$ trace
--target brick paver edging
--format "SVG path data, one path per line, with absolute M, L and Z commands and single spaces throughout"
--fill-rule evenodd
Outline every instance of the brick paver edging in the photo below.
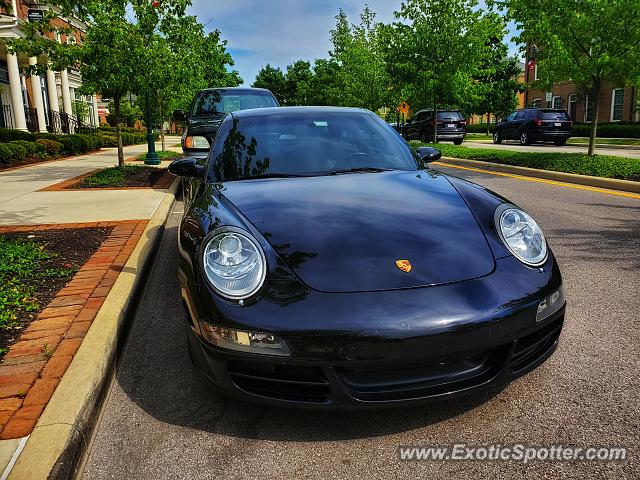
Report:
M 89 176 L 101 170 L 100 168 L 92 171 L 40 189 L 38 192 L 63 191 L 79 191 L 88 192 L 98 190 L 130 190 L 153 189 L 168 189 L 171 185 L 175 177 L 167 171 L 151 186 L 141 187 L 107 187 L 85 188 L 73 188 L 73 186 Z
M 37 317 L 22 333 L 18 342 L 12 345 L 0 365 L 0 440 L 24 437 L 32 432 L 38 420 L 80 345 L 92 322 L 118 276 L 138 242 L 149 220 L 126 220 L 128 221 L 45 225 L 37 226 L 0 227 L 0 233 L 37 231 L 67 228 L 113 227 L 112 231 L 99 248 Z

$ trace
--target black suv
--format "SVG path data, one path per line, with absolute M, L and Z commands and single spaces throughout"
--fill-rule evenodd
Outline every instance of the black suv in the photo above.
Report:
M 232 87 L 228 88 L 214 88 L 202 90 L 197 93 L 192 103 L 188 114 L 180 110 L 174 111 L 174 120 L 179 121 L 186 121 L 187 125 L 183 133 L 182 146 L 184 153 L 191 156 L 203 156 L 207 154 L 212 140 L 223 118 L 229 113 L 234 111 L 257 108 L 278 107 L 278 103 L 271 91 L 265 89 L 241 87 Z
M 428 142 L 433 141 L 433 136 L 434 128 L 436 128 L 438 140 L 451 141 L 457 145 L 461 144 L 466 134 L 466 121 L 463 115 L 457 110 L 443 110 L 437 112 L 437 128 L 434 119 L 433 110 L 420 110 L 413 115 L 411 119 L 407 121 L 402 130 L 402 136 L 407 140 L 419 139 L 423 142 Z
M 572 121 L 566 110 L 552 109 L 528 108 L 515 111 L 496 124 L 493 134 L 493 142 L 497 144 L 510 139 L 519 140 L 522 145 L 527 145 L 536 141 L 552 141 L 559 146 L 563 146 L 571 136 Z

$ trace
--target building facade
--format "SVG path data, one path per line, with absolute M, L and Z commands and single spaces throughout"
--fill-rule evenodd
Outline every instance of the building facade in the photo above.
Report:
M 21 67 L 29 65 L 50 65 L 47 57 L 30 57 L 26 55 L 9 53 L 6 46 L 8 40 L 23 36 L 20 28 L 21 22 L 29 22 L 29 15 L 37 16 L 38 12 L 49 8 L 45 3 L 38 0 L 13 0 L 11 11 L 0 9 L 0 127 L 35 132 L 72 133 L 80 126 L 98 126 L 99 122 L 96 96 L 79 95 L 78 89 L 83 84 L 79 69 L 73 68 L 58 72 L 48 69 L 45 76 L 35 75 L 27 77 L 21 72 Z M 87 26 L 76 19 L 55 20 L 61 22 L 59 26 L 71 27 L 73 32 L 68 35 L 57 35 L 56 40 L 64 44 L 81 43 Z
M 532 88 L 525 93 L 525 102 L 527 107 L 557 108 L 567 110 L 572 120 L 578 123 L 590 123 L 593 119 L 594 113 L 593 102 L 588 92 L 581 91 L 574 82 L 569 80 L 555 83 L 551 89 L 543 90 Z M 598 122 L 640 122 L 640 107 L 637 88 L 632 86 L 619 88 L 609 84 L 604 84 L 600 91 L 600 104 Z M 528 84 L 535 82 L 539 75 L 537 63 L 532 63 L 526 70 L 526 80 Z

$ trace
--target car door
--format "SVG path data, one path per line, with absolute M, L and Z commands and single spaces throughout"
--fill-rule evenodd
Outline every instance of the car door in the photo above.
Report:
M 503 139 L 510 139 L 514 138 L 513 135 L 513 129 L 512 124 L 518 112 L 516 111 L 508 115 L 503 121 L 500 126 L 499 131 Z
M 520 131 L 526 121 L 526 110 L 521 110 L 516 112 L 516 115 L 510 123 L 510 137 L 508 138 L 514 139 L 518 139 L 520 135 Z
M 406 139 L 408 140 L 415 139 L 419 138 L 420 133 L 420 120 L 423 116 L 425 112 L 418 112 L 406 123 Z

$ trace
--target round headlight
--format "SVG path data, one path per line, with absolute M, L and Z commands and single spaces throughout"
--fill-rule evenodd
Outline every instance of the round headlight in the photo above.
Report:
M 248 233 L 235 228 L 222 228 L 220 232 L 213 235 L 205 247 L 203 255 L 203 264 L 205 274 L 212 287 L 222 295 L 232 299 L 243 299 L 249 297 L 259 290 L 263 283 L 266 275 L 266 261 L 263 251 L 257 243 Z
M 532 217 L 520 209 L 513 206 L 508 206 L 502 205 L 496 212 L 496 224 L 500 235 L 504 243 L 511 253 L 524 263 L 531 266 L 538 266 L 543 264 L 547 258 L 547 244 L 542 230 Z

